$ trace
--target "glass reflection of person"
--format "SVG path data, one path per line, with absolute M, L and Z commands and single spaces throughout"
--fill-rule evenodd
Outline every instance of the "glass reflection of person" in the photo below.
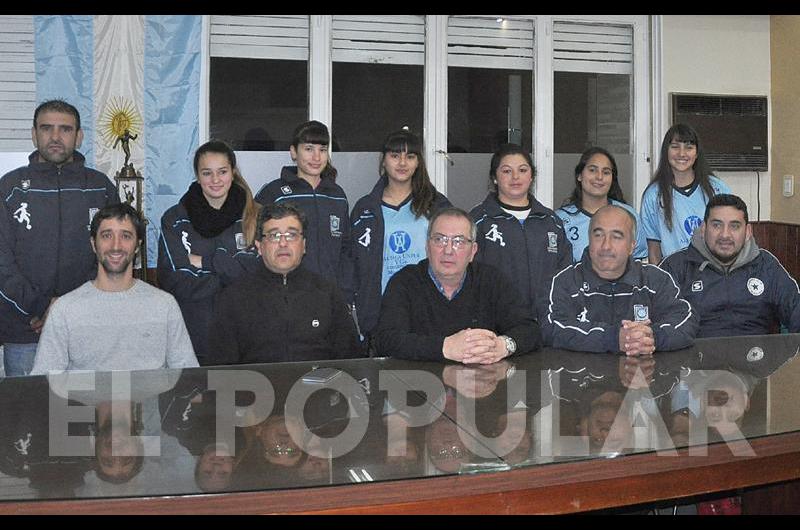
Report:
M 106 401 L 96 405 L 95 450 L 96 463 L 95 470 L 97 477 L 104 481 L 115 484 L 127 483 L 141 471 L 144 460 L 144 450 L 140 435 L 143 429 L 141 404 L 128 401 Z
M 622 393 L 614 391 L 605 391 L 590 402 L 584 411 L 579 422 L 579 435 L 588 437 L 590 453 L 594 454 L 601 453 L 618 453 L 631 446 L 633 428 L 629 417 L 622 406 L 624 398 Z
M 295 420 L 281 415 L 269 416 L 269 418 L 257 426 L 255 433 L 264 460 L 277 466 L 286 467 L 292 467 L 298 465 L 304 453 L 291 436 L 289 429 L 298 427 Z
M 526 409 L 512 410 L 497 417 L 495 449 L 507 464 L 519 464 L 529 459 L 533 441 L 533 435 L 530 427 L 530 423 Z
M 444 416 L 439 416 L 429 427 L 426 431 L 425 441 L 430 461 L 436 469 L 446 473 L 457 473 L 462 465 L 471 462 L 471 454 L 459 435 L 458 426 L 452 421 Z
M 217 443 L 207 445 L 198 459 L 195 470 L 195 479 L 198 486 L 202 491 L 220 491 L 226 489 L 231 483 L 236 466 L 237 461 L 225 443 Z

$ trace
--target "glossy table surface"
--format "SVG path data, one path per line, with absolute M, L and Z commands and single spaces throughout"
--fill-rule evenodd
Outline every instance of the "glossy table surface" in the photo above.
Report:
M 288 363 L 163 371 L 66 374 L 0 379 L 0 513 L 55 500 L 203 496 L 233 493 L 294 491 L 293 509 L 273 511 L 305 511 L 304 491 L 309 492 L 308 506 L 318 509 L 324 492 L 351 492 L 356 496 L 371 484 L 392 483 L 383 502 L 397 504 L 424 483 L 458 484 L 415 480 L 436 477 L 492 476 L 495 481 L 524 476 L 518 470 L 579 473 L 575 463 L 594 462 L 598 469 L 638 462 L 642 454 L 660 458 L 659 464 L 678 454 L 701 459 L 726 446 L 726 461 L 753 461 L 766 439 L 800 431 L 800 363 L 795 362 L 800 334 L 698 340 L 693 348 L 638 358 L 547 349 L 486 366 L 409 362 L 392 359 L 361 359 L 312 363 Z M 334 378 L 330 374 L 308 373 L 316 367 L 335 367 Z

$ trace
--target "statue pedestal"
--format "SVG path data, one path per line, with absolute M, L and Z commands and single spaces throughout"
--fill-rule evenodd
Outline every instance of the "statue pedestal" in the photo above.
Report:
M 123 166 L 117 173 L 115 177 L 119 198 L 121 202 L 129 204 L 137 211 L 145 226 L 144 236 L 140 244 L 140 248 L 134 264 L 134 276 L 144 281 L 147 281 L 147 220 L 143 211 L 143 197 L 144 179 L 139 171 L 135 169 L 132 163 Z

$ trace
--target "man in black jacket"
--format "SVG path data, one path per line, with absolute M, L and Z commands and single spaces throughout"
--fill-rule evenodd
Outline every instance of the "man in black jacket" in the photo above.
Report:
M 490 364 L 516 353 L 525 353 L 538 349 L 542 343 L 539 327 L 510 281 L 502 272 L 488 264 L 472 263 L 477 250 L 475 224 L 465 211 L 452 207 L 439 210 L 432 216 L 428 229 L 427 258 L 415 265 L 408 265 L 393 276 L 386 288 L 376 333 L 377 348 L 379 355 L 421 360 L 451 360 L 456 362 Z
M 300 266 L 305 252 L 304 232 L 307 228 L 306 218 L 300 210 L 289 204 L 268 204 L 260 211 L 255 243 L 264 265 L 255 272 L 242 276 L 220 293 L 215 309 L 216 330 L 211 330 L 212 354 L 210 361 L 214 364 L 228 364 L 317 360 L 359 357 L 363 355 L 354 322 L 340 290 L 332 282 Z
M 26 375 L 32 367 L 38 339 L 52 301 L 95 277 L 96 257 L 90 245 L 89 226 L 94 213 L 106 205 L 119 202 L 116 188 L 106 175 L 85 166 L 85 157 L 75 149 L 80 147 L 83 137 L 78 109 L 60 99 L 41 103 L 34 112 L 32 139 L 36 150 L 29 157 L 29 164 L 9 172 L 0 179 L 0 296 L 0 342 L 4 342 L 5 375 Z
M 800 292 L 798 285 L 774 255 L 758 247 L 752 235 L 752 228 L 749 223 L 746 204 L 737 195 L 721 194 L 713 197 L 707 204 L 703 223 L 694 233 L 689 247 L 666 258 L 660 266 L 671 274 L 680 287 L 683 294 L 700 316 L 700 329 L 698 337 L 709 337 L 768 334 L 781 323 L 792 333 L 800 332 Z
M 616 205 L 608 205 L 599 209 L 592 218 L 589 228 L 589 244 L 580 262 L 565 268 L 553 278 L 550 292 L 549 309 L 543 328 L 546 343 L 555 347 L 586 352 L 623 352 L 627 355 L 648 355 L 658 351 L 680 349 L 691 345 L 697 332 L 698 318 L 669 274 L 654 265 L 644 265 L 631 258 L 636 242 L 636 221 L 629 211 Z

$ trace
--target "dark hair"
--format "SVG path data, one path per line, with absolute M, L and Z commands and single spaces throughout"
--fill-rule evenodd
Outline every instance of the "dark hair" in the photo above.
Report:
M 432 233 L 433 226 L 438 218 L 446 216 L 453 217 L 458 217 L 466 219 L 470 224 L 470 238 L 474 243 L 477 238 L 477 226 L 475 222 L 466 211 L 458 207 L 450 206 L 451 207 L 446 207 L 436 210 L 431 217 L 428 225 L 427 236 L 429 239 Z
M 667 227 L 670 232 L 673 228 L 672 186 L 674 182 L 674 175 L 668 159 L 669 145 L 674 141 L 695 145 L 697 157 L 693 166 L 695 180 L 700 186 L 706 197 L 710 199 L 715 193 L 711 185 L 709 177 L 713 174 L 705 157 L 703 149 L 696 132 L 689 124 L 674 124 L 666 133 L 661 146 L 659 163 L 657 169 L 649 186 L 658 185 L 659 202 L 663 209 Z
M 330 134 L 326 125 L 316 120 L 312 120 L 303 123 L 297 126 L 293 133 L 291 145 L 297 149 L 301 143 L 306 143 L 327 146 L 330 144 Z M 321 178 L 329 178 L 335 182 L 337 171 L 331 163 L 329 152 L 327 164 L 321 173 Z
M 601 147 L 593 147 L 584 151 L 578 163 L 575 168 L 575 187 L 571 195 L 562 204 L 562 206 L 573 204 L 580 208 L 582 207 L 582 187 L 581 183 L 578 179 L 591 158 L 598 154 L 606 156 L 611 164 L 612 176 L 612 180 L 610 188 L 607 194 L 608 198 L 616 200 L 620 202 L 626 202 L 618 180 L 618 168 L 614 157 L 609 151 Z
M 401 153 L 405 152 L 417 155 L 418 165 L 411 179 L 412 191 L 412 199 L 411 208 L 417 219 L 422 216 L 429 217 L 434 203 L 436 192 L 435 188 L 431 182 L 426 166 L 422 146 L 422 142 L 419 137 L 407 130 L 402 129 L 390 133 L 383 142 L 382 153 L 379 163 L 379 172 L 382 177 L 386 174 L 383 164 L 387 153 Z
M 243 231 L 247 245 L 251 245 L 255 239 L 256 229 L 256 220 L 260 206 L 254 201 L 251 189 L 240 172 L 237 165 L 235 152 L 227 143 L 217 140 L 210 140 L 199 147 L 195 152 L 193 164 L 195 175 L 198 176 L 200 158 L 204 155 L 210 153 L 226 155 L 233 175 L 233 184 L 237 186 L 245 192 L 245 206 L 242 213 L 242 219 Z
M 33 121 L 34 130 L 37 126 L 39 114 L 45 112 L 58 112 L 72 115 L 76 121 L 76 131 L 81 130 L 81 121 L 79 112 L 76 107 L 60 99 L 56 99 L 43 102 L 35 109 Z
M 114 218 L 121 221 L 128 217 L 134 226 L 138 240 L 143 242 L 145 235 L 145 225 L 139 213 L 133 207 L 126 203 L 116 203 L 101 208 L 93 217 L 90 224 L 90 236 L 92 240 L 96 239 L 97 233 L 100 225 L 103 220 Z
M 295 217 L 301 222 L 303 233 L 307 232 L 308 224 L 307 216 L 290 201 L 283 203 L 269 203 L 262 207 L 258 215 L 256 234 L 256 239 L 260 239 L 264 236 L 263 225 L 268 221 L 274 219 L 280 219 L 291 216 Z
M 746 203 L 738 196 L 731 194 L 719 194 L 712 197 L 707 204 L 704 216 L 704 222 L 707 222 L 712 208 L 727 206 L 733 207 L 743 212 L 745 223 L 749 223 L 748 211 Z
M 496 177 L 496 173 L 501 161 L 505 156 L 518 154 L 523 156 L 531 168 L 533 177 L 536 177 L 536 170 L 531 155 L 521 145 L 510 143 L 506 143 L 500 145 L 495 151 L 490 162 L 489 183 L 489 190 L 494 193 L 497 193 Z

